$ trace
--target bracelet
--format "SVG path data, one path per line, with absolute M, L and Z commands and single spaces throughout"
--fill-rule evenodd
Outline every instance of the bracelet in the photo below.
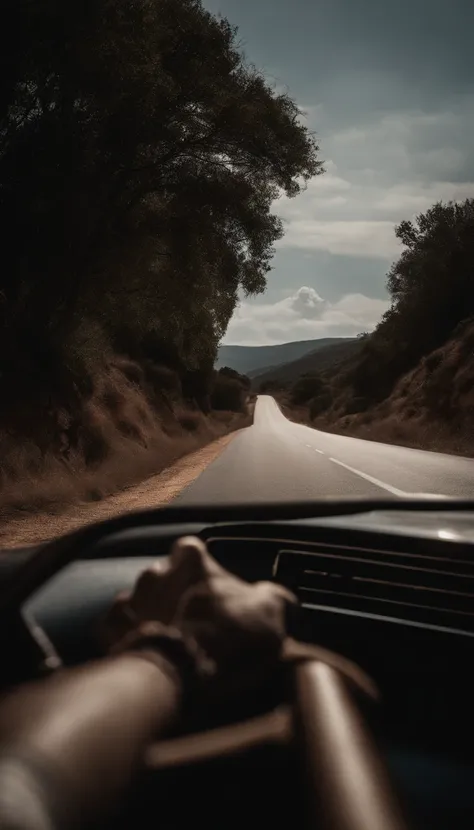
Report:
M 111 654 L 130 652 L 152 651 L 169 661 L 176 669 L 180 677 L 183 700 L 183 708 L 187 710 L 189 700 L 194 700 L 205 680 L 211 676 L 214 670 L 214 666 L 193 640 L 184 637 L 178 629 L 152 621 L 142 622 L 136 629 L 127 634 L 112 650 Z

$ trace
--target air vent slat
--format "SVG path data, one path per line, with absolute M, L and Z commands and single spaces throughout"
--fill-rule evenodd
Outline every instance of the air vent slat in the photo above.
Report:
M 333 604 L 335 598 L 357 610 L 362 607 L 390 605 L 396 607 L 405 618 L 412 615 L 415 608 L 418 614 L 464 615 L 474 626 L 474 577 L 463 569 L 457 573 L 452 562 L 450 572 L 441 572 L 436 568 L 423 566 L 422 562 L 415 564 L 388 560 L 387 555 L 381 560 L 365 551 L 355 552 L 348 556 L 346 551 L 328 553 L 317 551 L 310 553 L 292 550 L 280 550 L 275 569 L 275 578 L 287 585 L 301 597 L 303 593 L 323 598 L 328 597 Z
M 435 568 L 396 561 L 381 561 L 369 556 L 312 553 L 308 554 L 290 550 L 280 550 L 280 573 L 284 574 L 282 569 L 289 569 L 289 572 L 304 572 L 309 576 L 327 573 L 349 578 L 356 577 L 431 589 L 444 592 L 451 591 L 472 597 L 474 603 L 474 574 L 466 573 L 465 568 L 460 572 L 439 570 Z
M 298 588 L 310 589 L 314 591 L 323 590 L 330 590 L 336 593 L 358 596 L 369 596 L 386 600 L 392 600 L 407 604 L 414 602 L 429 607 L 440 607 L 463 610 L 467 612 L 474 610 L 474 596 L 434 590 L 420 586 L 413 586 L 379 580 L 365 579 L 361 577 L 349 578 L 332 573 L 327 576 L 302 574 L 289 580 L 284 578 L 285 584 L 290 584 Z
M 410 620 L 441 625 L 456 625 L 466 630 L 474 631 L 474 614 L 455 609 L 447 609 L 440 606 L 436 608 L 412 603 L 401 602 L 381 597 L 373 597 L 361 595 L 346 594 L 342 592 L 334 592 L 330 590 L 315 590 L 302 588 L 297 591 L 301 603 L 325 605 L 329 607 L 337 607 L 360 612 L 377 613 L 383 616 L 389 615 L 404 620 Z

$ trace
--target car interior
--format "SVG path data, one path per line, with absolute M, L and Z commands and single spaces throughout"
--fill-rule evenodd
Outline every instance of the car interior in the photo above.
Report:
M 288 618 L 289 635 L 298 642 L 328 650 L 358 667 L 377 692 L 366 694 L 352 686 L 342 672 L 315 659 L 271 680 L 260 698 L 244 702 L 240 711 L 226 712 L 208 729 L 203 725 L 149 749 L 141 775 L 125 804 L 114 814 L 111 827 L 186 827 L 198 820 L 213 828 L 269 825 L 332 828 L 381 828 L 403 827 L 443 829 L 474 826 L 473 702 L 474 698 L 474 562 L 470 543 L 413 531 L 409 511 L 427 509 L 420 504 L 333 503 L 322 504 L 259 507 L 169 508 L 128 515 L 91 525 L 36 548 L 3 552 L 0 562 L 0 609 L 5 649 L 3 688 L 38 675 L 58 655 L 63 666 L 78 665 L 101 655 L 96 627 L 117 593 L 132 586 L 139 573 L 154 560 L 167 555 L 174 540 L 184 535 L 198 535 L 223 566 L 248 581 L 275 580 L 295 592 L 301 605 Z M 384 513 L 393 517 L 393 523 L 378 521 Z

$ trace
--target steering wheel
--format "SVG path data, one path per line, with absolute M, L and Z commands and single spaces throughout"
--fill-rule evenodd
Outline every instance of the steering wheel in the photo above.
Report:
M 296 747 L 304 770 L 310 815 L 323 830 L 406 830 L 407 825 L 387 771 L 364 720 L 359 703 L 361 697 L 376 698 L 377 691 L 371 679 L 354 664 L 342 657 L 322 649 L 302 644 L 288 638 L 283 647 L 282 662 L 291 677 L 292 699 L 270 704 L 267 711 L 255 717 L 196 734 L 191 734 L 154 744 L 148 748 L 144 761 L 147 771 L 178 770 L 206 762 L 240 755 L 256 747 L 267 746 Z M 9 621 L 0 630 L 12 632 L 11 621 L 16 620 L 18 634 L 31 642 L 30 623 L 18 611 L 31 595 L 72 561 L 120 555 L 136 555 L 136 541 L 119 532 L 138 525 L 143 531 L 142 543 L 152 550 L 156 541 L 149 525 L 156 525 L 156 516 L 147 515 L 127 516 L 86 527 L 47 544 L 15 573 L 11 583 L 7 582 L 0 594 L 0 619 Z M 44 657 L 45 647 L 38 632 L 33 632 L 35 644 Z M 118 533 L 114 543 L 110 545 L 112 534 Z

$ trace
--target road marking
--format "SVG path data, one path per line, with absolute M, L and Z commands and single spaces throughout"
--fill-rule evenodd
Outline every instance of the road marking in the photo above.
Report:
M 319 449 L 313 447 L 312 445 L 306 444 L 305 446 L 308 448 L 312 449 L 316 452 L 322 455 L 325 455 L 325 453 Z
M 374 484 L 374 485 L 386 490 L 394 495 L 398 497 L 404 498 L 427 499 L 450 500 L 450 496 L 444 494 L 426 493 L 412 493 L 398 489 L 382 481 L 350 466 L 334 458 L 330 457 L 329 460 L 338 465 Z
M 334 458 L 330 457 L 329 460 L 336 464 L 361 477 L 378 487 L 383 489 L 398 497 L 405 498 L 413 494 L 411 494 L 394 487 L 346 464 Z

